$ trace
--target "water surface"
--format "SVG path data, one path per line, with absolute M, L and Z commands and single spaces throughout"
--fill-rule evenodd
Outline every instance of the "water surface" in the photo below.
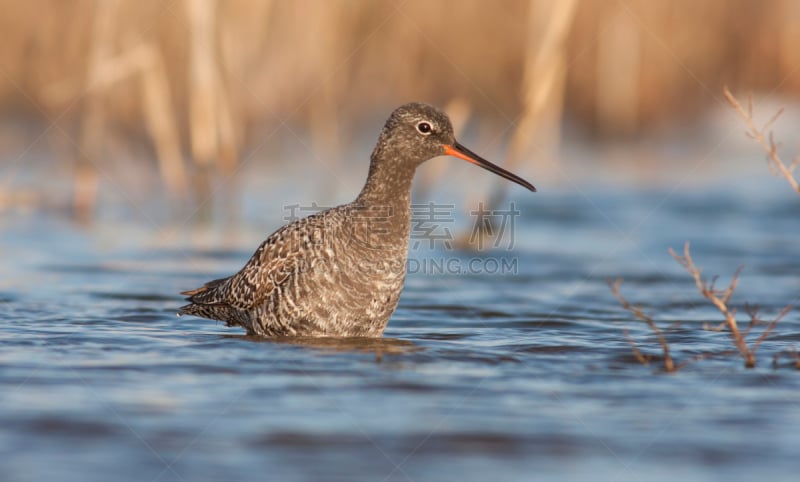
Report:
M 7 215 L 2 219 L 0 301 L 0 448 L 3 480 L 111 481 L 299 480 L 611 480 L 797 480 L 800 440 L 800 374 L 787 358 L 773 369 L 772 355 L 800 344 L 800 315 L 792 311 L 759 349 L 757 367 L 748 371 L 734 354 L 728 334 L 701 330 L 703 323 L 720 323 L 721 317 L 697 293 L 688 275 L 665 253 L 691 239 L 696 263 L 725 283 L 738 265 L 746 264 L 734 303 L 758 302 L 766 319 L 800 296 L 800 203 L 788 188 L 769 178 L 757 187 L 745 185 L 683 191 L 625 189 L 539 192 L 535 197 L 519 196 L 514 244 L 476 254 L 420 243 L 412 259 L 454 259 L 457 267 L 474 258 L 516 260 L 517 273 L 454 272 L 431 269 L 410 273 L 399 307 L 382 340 L 266 341 L 211 321 L 174 315 L 182 299 L 175 293 L 239 269 L 261 238 L 279 223 L 252 227 L 231 241 L 203 234 L 188 226 L 169 235 L 147 224 L 105 221 L 84 229 L 50 215 Z M 658 346 L 646 328 L 621 309 L 604 282 L 609 277 L 624 277 L 623 292 L 631 302 L 643 304 L 662 326 L 681 322 L 667 333 L 678 363 L 705 352 L 715 354 L 672 375 L 637 363 L 621 330 L 627 327 L 643 351 L 658 355 Z M 468 217 L 449 224 L 451 231 L 470 231 Z

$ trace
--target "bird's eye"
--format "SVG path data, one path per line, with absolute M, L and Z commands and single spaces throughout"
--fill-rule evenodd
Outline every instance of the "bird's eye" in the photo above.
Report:
M 420 133 L 424 135 L 428 135 L 432 132 L 432 128 L 430 123 L 424 121 L 417 124 L 416 128 Z

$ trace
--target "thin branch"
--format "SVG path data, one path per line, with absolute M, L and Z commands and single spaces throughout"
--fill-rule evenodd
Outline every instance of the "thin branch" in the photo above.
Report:
M 767 327 L 752 345 L 752 351 L 754 354 L 760 345 L 766 338 L 769 334 L 777 325 L 780 320 L 793 308 L 792 305 L 787 305 L 776 317 Z
M 781 108 L 760 130 L 755 124 L 752 114 L 752 97 L 748 97 L 748 108 L 746 111 L 731 93 L 727 87 L 724 87 L 723 94 L 727 101 L 745 122 L 748 128 L 746 134 L 760 144 L 767 154 L 769 166 L 773 173 L 779 176 L 784 177 L 795 191 L 800 195 L 800 184 L 794 177 L 792 173 L 797 164 L 797 158 L 788 166 L 783 162 L 778 153 L 778 145 L 775 141 L 772 131 L 768 131 L 783 112 Z
M 623 307 L 631 313 L 637 318 L 645 322 L 656 336 L 664 354 L 664 367 L 667 372 L 672 372 L 676 371 L 674 363 L 670 353 L 670 347 L 662 331 L 656 324 L 653 319 L 644 313 L 639 307 L 631 305 L 622 295 L 619 289 L 623 280 L 619 278 L 614 281 L 608 280 L 608 284 L 612 293 L 617 299 Z M 641 363 L 644 358 L 640 351 L 636 347 L 629 335 L 626 328 L 624 331 L 634 351 L 634 355 Z
M 723 303 L 727 305 L 730 299 L 738 284 L 738 279 L 741 273 L 745 266 L 739 266 L 736 270 L 728 287 L 723 293 L 722 299 Z
M 792 305 L 787 305 L 764 330 L 750 347 L 744 339 L 760 321 L 758 306 L 745 304 L 745 310 L 749 315 L 751 320 L 744 332 L 740 332 L 736 318 L 736 309 L 728 306 L 729 301 L 738 284 L 738 279 L 742 270 L 742 266 L 736 270 L 728 287 L 723 291 L 715 291 L 713 280 L 710 285 L 701 276 L 701 270 L 695 265 L 690 253 L 690 245 L 687 241 L 684 247 L 684 255 L 679 255 L 670 247 L 669 252 L 672 257 L 691 274 L 700 293 L 713 304 L 725 318 L 725 324 L 730 331 L 735 345 L 740 354 L 744 358 L 746 367 L 755 367 L 755 354 L 759 346 L 774 329 L 782 318 L 792 309 Z M 714 282 L 718 278 L 714 277 Z
M 755 305 L 751 305 L 745 302 L 745 310 L 750 317 L 751 321 L 743 332 L 743 336 L 746 337 L 754 327 L 760 323 L 761 321 L 759 317 L 759 306 Z
M 745 366 L 750 367 L 755 366 L 755 359 L 754 354 L 749 348 L 744 338 L 739 330 L 734 311 L 729 308 L 724 300 L 728 299 L 735 289 L 738 282 L 738 277 L 740 269 L 736 271 L 729 286 L 724 292 L 720 293 L 711 289 L 708 284 L 701 276 L 701 271 L 695 264 L 690 253 L 690 244 L 688 241 L 684 247 L 684 252 L 683 256 L 679 255 L 671 248 L 668 250 L 670 254 L 693 278 L 697 287 L 701 294 L 713 304 L 723 316 L 733 339 L 734 343 L 740 354 L 745 360 Z
M 644 365 L 649 365 L 649 361 L 647 357 L 639 350 L 635 342 L 631 336 L 628 329 L 624 327 L 623 333 L 632 350 L 634 356 L 638 362 Z
M 783 113 L 785 109 L 782 106 L 773 117 L 761 128 L 761 132 L 765 132 L 769 131 L 770 127 L 774 124 Z

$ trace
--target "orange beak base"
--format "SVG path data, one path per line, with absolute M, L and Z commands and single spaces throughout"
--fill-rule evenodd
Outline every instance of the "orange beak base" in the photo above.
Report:
M 444 154 L 461 159 L 481 167 L 502 177 L 518 184 L 535 193 L 537 189 L 530 183 L 518 176 L 482 158 L 457 142 L 452 145 L 444 145 Z

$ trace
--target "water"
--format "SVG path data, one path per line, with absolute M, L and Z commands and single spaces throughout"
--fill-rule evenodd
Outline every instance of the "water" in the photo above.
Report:
M 797 241 L 800 200 L 782 183 L 767 176 L 759 182 L 681 191 L 588 188 L 523 195 L 512 249 L 505 245 L 479 256 L 478 268 L 488 259 L 517 260 L 517 274 L 449 272 L 433 268 L 410 274 L 399 306 L 382 340 L 269 341 L 244 337 L 241 331 L 210 321 L 174 315 L 181 301 L 176 293 L 238 269 L 273 223 L 228 241 L 186 228 L 169 237 L 145 224 L 107 221 L 82 229 L 53 216 L 7 215 L 2 221 L 3 278 L 0 285 L 0 452 L 3 480 L 109 481 L 302 480 L 593 480 L 597 481 L 736 480 L 794 481 L 800 464 L 800 374 L 787 358 L 773 369 L 772 355 L 800 344 L 800 314 L 791 312 L 759 349 L 757 368 L 748 370 L 737 356 L 723 354 L 732 348 L 728 334 L 701 330 L 704 323 L 719 324 L 721 316 L 697 294 L 690 278 L 665 252 L 690 240 L 696 263 L 725 283 L 738 265 L 746 264 L 734 303 L 757 302 L 768 319 L 788 303 L 800 301 L 800 245 Z M 644 352 L 658 355 L 658 346 L 646 327 L 622 310 L 605 283 L 607 277 L 624 277 L 622 292 L 633 303 L 642 303 L 662 327 L 681 322 L 667 333 L 677 363 L 703 353 L 717 353 L 672 375 L 637 363 L 622 332 L 627 327 Z M 475 255 L 422 244 L 413 254 L 414 260 L 446 259 L 463 268 Z M 469 219 L 459 219 L 449 229 L 469 231 Z

